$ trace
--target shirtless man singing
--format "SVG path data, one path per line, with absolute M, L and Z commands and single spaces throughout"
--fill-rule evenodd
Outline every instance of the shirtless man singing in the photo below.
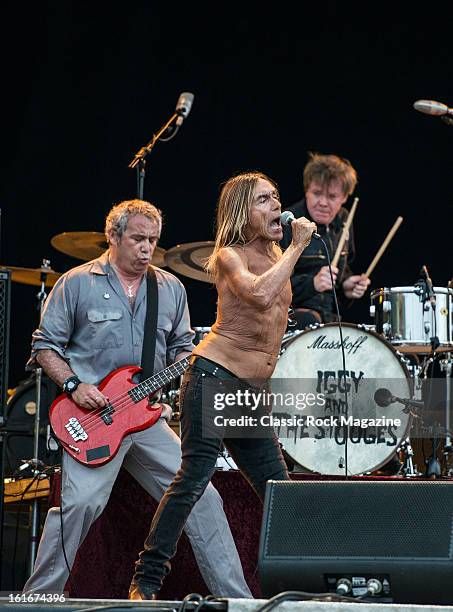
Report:
M 202 398 L 209 384 L 268 380 L 274 371 L 287 321 L 291 297 L 290 277 L 296 262 L 317 228 L 315 224 L 302 217 L 292 221 L 292 241 L 283 254 L 277 244 L 282 239 L 281 206 L 276 184 L 261 172 L 249 172 L 232 177 L 223 186 L 217 206 L 217 231 L 214 251 L 208 262 L 208 270 L 214 277 L 218 294 L 217 319 L 210 332 L 194 350 L 180 388 L 182 455 L 181 467 L 162 499 L 154 517 L 144 550 L 140 553 L 129 594 L 130 599 L 155 599 L 165 576 L 170 570 L 170 562 L 176 551 L 176 546 L 190 512 L 210 481 L 213 474 L 220 447 L 223 442 L 241 471 L 263 502 L 266 482 L 270 479 L 285 480 L 289 477 L 275 432 L 263 437 L 245 436 L 224 437 L 220 434 L 206 436 L 202 425 L 215 414 Z

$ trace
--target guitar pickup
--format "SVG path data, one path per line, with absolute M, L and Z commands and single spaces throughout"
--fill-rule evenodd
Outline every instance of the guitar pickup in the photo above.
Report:
M 106 409 L 102 411 L 101 416 L 102 419 L 106 425 L 110 425 L 114 422 L 110 415 L 114 412 L 114 408 L 109 404 Z
M 84 441 L 88 439 L 88 435 L 80 424 L 76 417 L 71 417 L 65 425 L 65 427 L 75 442 L 76 441 Z

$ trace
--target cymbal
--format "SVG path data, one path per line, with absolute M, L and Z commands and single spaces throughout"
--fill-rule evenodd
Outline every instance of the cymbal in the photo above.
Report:
M 167 266 L 173 270 L 185 276 L 205 282 L 213 282 L 212 278 L 204 269 L 204 265 L 209 257 L 212 253 L 214 248 L 214 241 L 204 241 L 202 242 L 195 242 L 177 245 L 167 250 L 165 258 Z
M 64 232 L 55 236 L 51 239 L 51 243 L 54 248 L 66 254 L 85 261 L 89 261 L 98 257 L 107 250 L 108 246 L 105 235 L 101 232 L 87 231 L 81 231 L 79 232 Z M 165 250 L 156 246 L 152 260 L 152 264 L 159 267 L 163 267 L 166 265 L 165 260 Z
M 2 266 L 2 270 L 11 270 L 11 280 L 17 282 L 24 284 L 40 286 L 43 280 L 45 282 L 45 286 L 52 287 L 62 274 L 55 271 L 48 267 L 42 267 L 34 269 L 10 266 Z

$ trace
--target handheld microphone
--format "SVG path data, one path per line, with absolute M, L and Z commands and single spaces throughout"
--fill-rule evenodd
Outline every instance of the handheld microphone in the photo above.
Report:
M 194 98 L 194 94 L 189 92 L 184 92 L 180 94 L 175 110 L 175 112 L 179 115 L 176 121 L 176 125 L 179 127 L 187 117 L 190 113 Z
M 282 226 L 289 226 L 295 219 L 295 218 L 294 214 L 290 211 L 285 211 L 281 214 L 280 221 Z M 318 233 L 314 232 L 313 231 L 312 236 L 313 237 L 319 240 L 321 237 Z

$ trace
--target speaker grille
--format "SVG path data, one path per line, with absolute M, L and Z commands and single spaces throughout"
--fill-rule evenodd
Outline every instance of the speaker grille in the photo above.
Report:
M 450 559 L 452 555 L 453 497 L 453 483 L 441 482 L 389 482 L 327 481 L 302 483 L 283 481 L 269 481 L 269 499 L 263 549 L 265 558 L 311 557 L 316 558 L 332 557 L 343 558 L 409 558 Z

